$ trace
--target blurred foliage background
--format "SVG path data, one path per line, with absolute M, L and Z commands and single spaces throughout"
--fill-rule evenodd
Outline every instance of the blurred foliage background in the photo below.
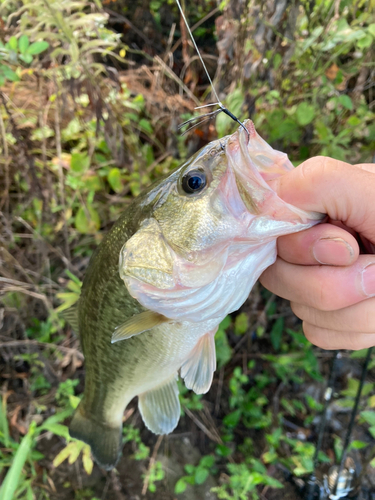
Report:
M 124 414 L 124 453 L 116 472 L 101 471 L 91 460 L 89 447 L 69 437 L 67 426 L 83 391 L 84 367 L 78 340 L 60 313 L 76 301 L 90 256 L 112 224 L 143 187 L 168 172 L 209 141 L 235 131 L 236 125 L 224 114 L 181 137 L 177 124 L 199 113 L 193 108 L 212 101 L 211 89 L 173 0 L 143 0 L 138 2 L 67 0 L 0 0 L 0 391 L 0 500 L 81 499 L 261 499 L 302 498 L 303 481 L 311 471 L 321 404 L 331 355 L 309 345 L 287 303 L 257 286 L 241 310 L 224 320 L 216 337 L 218 367 L 211 392 L 200 398 L 180 386 L 183 414 L 178 429 L 168 437 L 155 437 L 144 428 L 134 401 Z M 371 162 L 375 147 L 374 78 L 375 0 L 223 0 L 184 0 L 183 7 L 221 100 L 239 119 L 252 118 L 260 134 L 274 147 L 286 152 L 296 165 L 311 156 L 323 154 L 353 163 Z M 319 480 L 339 458 L 343 435 L 358 383 L 363 352 L 342 353 L 337 369 L 335 397 L 329 408 L 329 426 L 319 460 Z M 350 453 L 356 465 L 358 499 L 375 492 L 375 361 L 371 361 Z

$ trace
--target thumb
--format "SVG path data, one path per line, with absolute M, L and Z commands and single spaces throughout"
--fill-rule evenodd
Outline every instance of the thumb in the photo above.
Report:
M 290 172 L 269 182 L 270 187 L 276 191 L 279 197 L 291 204 L 303 209 L 327 214 L 331 219 L 341 221 L 347 226 L 353 229 L 375 244 L 375 166 L 371 164 L 353 166 L 347 163 L 327 157 L 315 157 L 308 160 Z

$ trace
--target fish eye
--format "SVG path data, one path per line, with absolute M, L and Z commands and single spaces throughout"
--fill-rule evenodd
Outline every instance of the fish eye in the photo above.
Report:
M 185 193 L 190 194 L 197 194 L 203 190 L 207 183 L 207 178 L 205 172 L 201 170 L 191 170 L 185 174 L 182 178 L 181 185 Z

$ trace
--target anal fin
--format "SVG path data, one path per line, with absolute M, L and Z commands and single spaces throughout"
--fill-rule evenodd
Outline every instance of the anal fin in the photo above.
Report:
M 161 314 L 149 310 L 144 312 L 137 314 L 128 319 L 122 324 L 117 327 L 112 335 L 111 344 L 119 341 L 128 339 L 134 336 L 144 332 L 162 324 L 171 321 Z
M 214 336 L 217 330 L 217 328 L 202 336 L 181 367 L 181 375 L 187 388 L 192 390 L 197 394 L 202 394 L 207 393 L 211 386 L 214 372 L 216 368 L 216 356 Z
M 167 434 L 173 431 L 177 425 L 180 417 L 180 405 L 178 395 L 179 394 L 176 378 L 176 374 L 174 376 L 157 387 L 151 390 L 139 395 L 139 409 L 146 427 L 156 434 Z

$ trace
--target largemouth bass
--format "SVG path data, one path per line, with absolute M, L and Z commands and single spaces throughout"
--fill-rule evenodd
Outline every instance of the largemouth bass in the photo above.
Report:
M 119 457 L 124 409 L 136 395 L 144 424 L 155 434 L 168 434 L 177 426 L 180 415 L 177 380 L 179 372 L 187 387 L 198 393 L 206 393 L 210 388 L 216 365 L 214 336 L 220 321 L 243 304 L 260 274 L 276 260 L 276 237 L 308 228 L 322 220 L 322 215 L 303 211 L 281 200 L 266 182 L 294 169 L 286 154 L 273 150 L 256 132 L 252 122 L 248 120 L 245 124 L 248 133 L 240 127 L 233 135 L 211 142 L 176 170 L 141 194 L 120 217 L 93 255 L 85 276 L 77 309 L 70 312 L 71 319 L 77 313 L 76 322 L 85 359 L 86 374 L 84 395 L 70 425 L 70 435 L 88 443 L 98 464 L 107 469 L 114 467 Z

